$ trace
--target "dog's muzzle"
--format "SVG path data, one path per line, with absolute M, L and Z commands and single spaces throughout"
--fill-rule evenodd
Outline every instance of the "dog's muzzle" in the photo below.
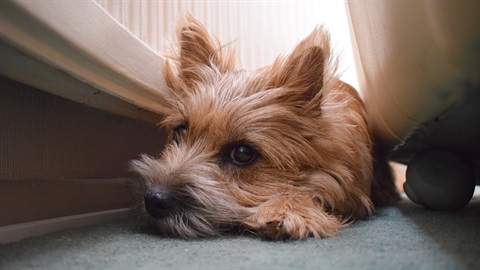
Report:
M 147 211 L 152 217 L 160 219 L 165 217 L 173 210 L 177 200 L 171 193 L 167 188 L 155 186 L 157 187 L 148 188 L 144 194 L 145 207 Z

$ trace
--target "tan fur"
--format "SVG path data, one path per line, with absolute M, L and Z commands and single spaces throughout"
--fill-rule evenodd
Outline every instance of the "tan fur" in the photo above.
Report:
M 287 56 L 278 58 L 272 65 L 252 72 L 235 69 L 235 53 L 228 47 L 221 47 L 216 38 L 210 36 L 205 28 L 191 16 L 187 16 L 178 29 L 178 48 L 166 66 L 165 77 L 173 95 L 164 98 L 170 105 L 170 112 L 161 124 L 170 132 L 172 141 L 159 158 L 145 156 L 132 162 L 132 167 L 142 177 L 131 184 L 135 201 L 133 219 L 138 226 L 166 235 L 188 238 L 217 235 L 233 227 L 245 228 L 269 239 L 301 239 L 311 236 L 319 238 L 335 235 L 341 227 L 354 220 L 370 216 L 374 211 L 371 197 L 377 198 L 378 204 L 389 204 L 399 197 L 394 189 L 392 177 L 387 167 L 374 165 L 372 140 L 369 132 L 363 105 L 355 90 L 338 79 L 335 73 L 337 62 L 331 51 L 328 33 L 321 27 L 316 29 Z M 146 190 L 155 186 L 167 188 L 178 201 L 165 218 L 152 218 L 145 210 L 143 195 Z M 258 151 L 258 157 L 249 166 L 237 166 L 228 158 L 231 145 L 246 143 Z M 188 127 L 182 136 L 174 135 L 175 128 L 182 125 Z M 386 165 L 385 156 L 376 155 L 376 161 Z M 373 172 L 376 167 L 381 167 L 381 173 Z M 380 181 L 388 184 L 376 184 Z

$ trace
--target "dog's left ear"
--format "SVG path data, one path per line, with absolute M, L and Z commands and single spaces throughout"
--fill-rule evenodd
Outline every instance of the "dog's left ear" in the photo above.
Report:
M 297 101 L 302 101 L 307 102 L 313 99 L 321 97 L 321 91 L 324 86 L 326 75 L 326 67 L 328 67 L 330 56 L 330 39 L 328 33 L 321 27 L 315 29 L 310 35 L 297 45 L 290 55 L 285 58 L 278 58 L 272 66 L 270 79 L 268 85 L 273 88 L 283 88 L 287 89 L 289 100 L 294 99 Z
M 177 52 L 177 63 L 173 63 L 167 62 L 166 73 L 167 85 L 175 91 L 179 91 L 179 88 L 187 88 L 187 90 L 193 90 L 195 83 L 202 81 L 202 71 L 206 68 L 211 68 L 223 73 L 235 69 L 235 54 L 231 47 L 222 47 L 216 37 L 210 35 L 205 27 L 197 20 L 193 16 L 188 14 L 184 18 L 183 22 L 179 24 L 177 31 L 177 41 L 178 45 Z M 179 81 L 184 87 L 179 86 Z

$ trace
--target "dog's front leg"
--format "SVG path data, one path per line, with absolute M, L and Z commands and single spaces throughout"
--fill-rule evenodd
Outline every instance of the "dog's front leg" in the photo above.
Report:
M 283 196 L 272 199 L 257 207 L 255 213 L 248 217 L 244 222 L 246 226 L 253 230 L 261 237 L 272 240 L 289 239 L 304 239 L 308 237 L 322 238 L 332 236 L 336 234 L 342 225 L 341 219 L 332 214 L 327 212 L 318 200 L 309 196 L 304 195 L 296 196 Z

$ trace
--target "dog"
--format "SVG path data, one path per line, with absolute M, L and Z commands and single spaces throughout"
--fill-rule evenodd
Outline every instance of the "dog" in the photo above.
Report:
M 328 32 L 320 26 L 298 44 L 290 54 L 276 59 L 272 65 L 253 71 L 238 70 L 235 66 L 235 53 L 231 46 L 222 46 L 216 37 L 210 34 L 202 24 L 188 14 L 177 28 L 177 39 L 172 55 L 166 59 L 164 74 L 169 90 L 162 100 L 168 111 L 160 125 L 169 132 L 168 143 L 159 157 L 142 156 L 130 164 L 139 177 L 130 184 L 133 196 L 132 223 L 140 229 L 170 237 L 193 238 L 216 236 L 233 232 L 251 232 L 265 239 L 304 239 L 310 237 L 321 238 L 333 236 L 343 227 L 356 220 L 374 215 L 374 207 L 391 204 L 399 198 L 384 151 L 375 145 L 367 123 L 364 106 L 356 91 L 350 86 L 338 79 L 336 72 L 338 60 L 332 52 Z

